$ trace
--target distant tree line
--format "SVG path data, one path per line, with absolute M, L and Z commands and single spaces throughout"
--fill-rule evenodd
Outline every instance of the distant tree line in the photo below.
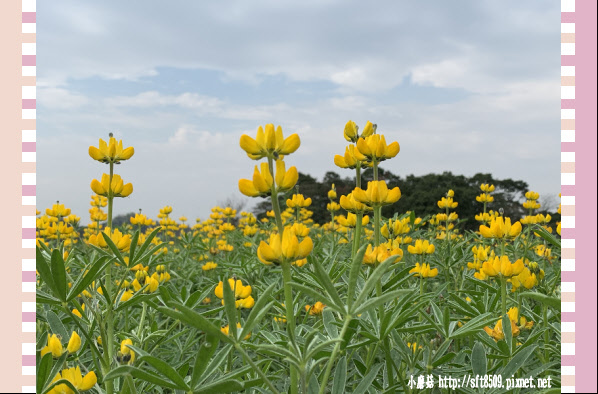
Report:
M 395 213 L 402 214 L 408 211 L 413 211 L 420 217 L 441 212 L 436 203 L 451 189 L 455 192 L 454 200 L 460 204 L 454 211 L 464 220 L 462 227 L 466 229 L 477 229 L 479 225 L 475 220 L 475 215 L 481 212 L 483 205 L 474 198 L 481 193 L 479 186 L 483 183 L 492 184 L 496 187 L 493 193 L 494 202 L 488 204 L 488 209 L 498 211 L 501 207 L 504 211 L 504 215 L 518 220 L 527 213 L 521 205 L 529 188 L 525 181 L 508 179 L 501 180 L 493 178 L 491 174 L 479 173 L 469 177 L 448 172 L 420 176 L 410 175 L 402 177 L 380 168 L 379 179 L 386 180 L 390 189 L 398 185 L 403 195 L 398 202 L 383 208 L 382 213 L 383 217 L 392 217 Z M 330 221 L 330 213 L 325 209 L 329 200 L 326 194 L 334 183 L 339 197 L 350 193 L 355 187 L 355 177 L 342 177 L 335 172 L 329 170 L 320 181 L 307 174 L 299 173 L 297 191 L 307 197 L 312 198 L 312 204 L 309 208 L 313 213 L 313 221 L 321 224 Z M 257 204 L 253 212 L 260 219 L 266 216 L 266 212 L 272 209 L 268 198 Z M 362 175 L 362 188 L 367 188 L 367 182 L 373 179 L 372 169 L 366 169 Z M 561 217 L 555 213 L 556 207 L 542 207 L 539 213 L 549 212 L 553 218 L 552 224 Z M 286 200 L 296 191 L 280 196 L 281 206 L 285 207 Z M 347 214 L 343 209 L 336 214 Z

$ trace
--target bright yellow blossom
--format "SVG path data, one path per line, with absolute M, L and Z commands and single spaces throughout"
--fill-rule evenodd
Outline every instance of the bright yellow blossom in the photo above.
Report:
M 372 207 L 377 206 L 389 205 L 398 201 L 401 197 L 401 192 L 398 186 L 390 190 L 389 190 L 385 181 L 370 181 L 366 190 L 356 187 L 352 193 L 355 200 Z
M 126 197 L 130 195 L 133 191 L 133 187 L 131 183 L 125 184 L 119 174 L 113 174 L 111 182 L 109 175 L 104 173 L 100 182 L 96 179 L 92 180 L 91 185 L 91 189 L 97 194 L 101 196 L 112 197 Z
M 296 151 L 300 145 L 300 139 L 297 134 L 293 134 L 285 139 L 283 133 L 281 126 L 278 126 L 275 131 L 273 124 L 267 124 L 264 131 L 261 125 L 257 131 L 256 140 L 245 134 L 241 136 L 240 143 L 241 148 L 246 151 L 248 157 L 254 160 L 258 160 L 264 157 L 271 157 L 277 159 L 279 155 L 287 155 Z
M 134 154 L 134 147 L 123 148 L 122 140 L 117 141 L 114 137 L 110 136 L 109 142 L 107 144 L 103 139 L 99 139 L 99 147 L 89 146 L 89 154 L 93 159 L 107 164 L 110 163 L 118 163 L 123 160 L 129 160 Z

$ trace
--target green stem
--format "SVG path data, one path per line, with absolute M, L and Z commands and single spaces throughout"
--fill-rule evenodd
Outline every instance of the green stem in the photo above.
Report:
M 247 362 L 249 364 L 250 364 L 253 369 L 268 386 L 273 393 L 278 394 L 279 394 L 279 392 L 268 378 L 263 372 L 252 360 L 240 344 L 237 343 L 234 345 L 236 350 L 240 352 Z
M 275 219 L 280 236 L 282 237 L 283 232 L 284 228 L 282 223 L 280 206 L 277 193 L 276 186 L 275 182 L 273 180 L 271 191 L 271 195 L 272 207 L 275 215 Z M 275 179 L 274 166 L 272 157 L 268 157 L 268 162 L 270 173 L 273 179 Z
M 326 390 L 327 385 L 331 372 L 333 366 L 337 356 L 340 350 L 342 340 L 336 343 L 336 344 L 328 361 L 326 369 L 320 387 L 319 394 L 323 394 Z M 345 318 L 344 324 L 341 331 L 339 338 L 343 339 L 345 335 L 349 326 L 349 324 L 352 319 L 352 315 L 346 315 Z
M 356 214 L 356 225 L 353 237 L 353 242 L 352 253 L 351 257 L 354 258 L 359 248 L 360 241 L 361 237 L 362 222 L 363 216 L 363 212 L 362 214 L 361 212 Z
M 290 285 L 291 279 L 291 267 L 290 263 L 286 262 L 282 264 L 283 280 L 285 303 L 287 323 L 287 331 L 290 341 L 289 346 L 292 347 L 295 342 L 295 320 L 292 290 Z M 297 369 L 294 365 L 290 365 L 291 379 L 291 393 L 296 393 L 298 389 L 298 373 Z
M 501 316 L 504 316 L 507 312 L 506 306 L 507 296 L 507 283 L 506 278 L 505 278 L 501 276 L 500 278 L 501 286 Z
M 107 307 L 107 330 L 106 339 L 108 371 L 112 368 L 114 349 L 114 318 L 113 305 L 110 303 Z M 111 236 L 112 232 L 113 197 L 111 188 L 108 192 L 108 219 L 107 225 L 110 229 L 108 236 Z M 106 271 L 106 289 L 111 298 L 115 297 L 112 290 L 112 264 L 108 264 Z M 106 394 L 112 394 L 114 389 L 113 385 L 113 381 L 106 381 Z M 109 165 L 110 169 L 109 180 L 109 184 L 112 185 L 113 171 L 114 164 L 111 162 Z
M 144 301 L 143 306 L 142 313 L 140 319 L 138 328 L 137 333 L 137 337 L 141 339 L 141 335 L 144 324 L 147 308 L 147 305 Z
M 375 206 L 374 209 L 374 231 L 375 229 L 374 238 L 375 246 L 379 246 L 380 244 L 380 231 L 381 211 L 381 206 Z

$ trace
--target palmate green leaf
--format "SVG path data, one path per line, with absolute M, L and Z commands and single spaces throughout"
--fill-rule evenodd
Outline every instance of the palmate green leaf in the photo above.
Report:
M 499 289 L 497 285 L 497 287 L 492 286 L 489 282 L 483 281 L 473 277 L 469 276 L 465 276 L 465 279 L 471 283 L 481 287 L 489 290 L 495 293 L 499 293 Z
M 238 339 L 237 332 L 237 317 L 235 299 L 235 294 L 229 284 L 228 279 L 223 282 L 223 292 L 225 311 L 227 316 L 229 331 L 229 335 L 236 340 Z M 236 281 L 235 284 L 236 287 Z
M 234 341 L 220 330 L 220 328 L 212 324 L 208 319 L 191 309 L 179 303 L 174 302 L 170 302 L 167 304 L 171 307 L 156 307 L 159 311 L 171 317 L 189 325 L 201 331 L 208 333 L 217 337 L 221 340 L 227 343 L 233 343 Z M 178 311 L 171 309 L 175 307 Z
M 126 263 L 122 254 L 114 243 L 109 236 L 109 235 L 102 231 L 101 234 L 103 237 L 106 243 L 117 259 L 120 263 L 126 266 Z
M 379 370 L 382 366 L 382 364 L 377 364 L 372 367 L 371 367 L 369 372 L 364 377 L 361 381 L 360 383 L 353 392 L 353 394 L 362 394 L 366 392 L 376 377 Z
M 511 353 L 513 337 L 512 334 L 511 322 L 508 314 L 505 314 L 502 318 L 502 324 L 503 332 L 505 337 L 505 341 L 509 350 L 509 356 Z
M 36 303 L 39 304 L 60 305 L 62 302 L 56 298 L 43 292 L 44 291 L 37 290 L 36 293 Z
M 70 388 L 73 392 L 75 394 L 79 394 L 79 392 L 75 387 L 69 380 L 64 379 L 60 379 L 50 385 L 41 392 L 46 393 L 47 393 L 53 389 L 55 387 L 64 384 Z
M 487 369 L 487 362 L 486 353 L 484 347 L 482 343 L 476 341 L 475 345 L 473 346 L 471 358 L 472 370 L 473 375 L 479 375 L 481 376 L 486 375 Z
M 76 297 L 84 291 L 93 281 L 97 279 L 97 274 L 102 271 L 108 264 L 112 264 L 115 259 L 107 256 L 102 256 L 97 260 L 93 263 L 92 263 L 90 267 L 85 270 L 89 271 L 84 275 L 81 275 L 77 281 L 73 285 L 67 297 L 67 301 L 70 301 Z
M 112 370 L 106 375 L 105 374 L 104 380 L 113 380 L 119 377 L 123 377 L 127 375 L 131 375 L 133 377 L 161 387 L 166 388 L 177 389 L 178 387 L 173 383 L 156 375 L 154 372 L 147 372 L 139 368 L 133 366 L 126 365 L 120 366 Z
M 333 338 L 337 338 L 339 334 L 338 331 L 338 327 L 333 323 L 336 323 L 336 320 L 332 311 L 328 309 L 325 308 L 322 313 L 322 318 L 324 326 L 325 329 L 329 337 Z
M 351 305 L 354 310 L 356 305 L 360 306 L 365 300 L 369 295 L 376 285 L 376 284 L 380 279 L 386 272 L 388 267 L 396 260 L 396 256 L 392 256 L 388 258 L 377 267 L 366 281 L 363 288 L 361 292 L 357 297 L 354 304 Z M 349 313 L 356 314 L 350 308 Z
M 554 246 L 560 249 L 561 247 L 561 241 L 541 226 L 537 224 L 536 223 L 533 227 L 532 231 Z
M 518 352 L 504 368 L 501 373 L 503 380 L 510 378 L 522 367 L 529 357 L 536 349 L 539 346 L 535 345 L 525 349 L 522 351 Z
M 66 300 L 67 286 L 66 271 L 63 258 L 61 253 L 59 249 L 54 249 L 51 256 L 50 265 L 52 276 L 53 277 L 56 291 L 56 295 L 61 301 L 65 302 Z
M 336 366 L 334 374 L 334 377 L 331 394 L 344 394 L 346 386 L 347 370 L 347 363 L 346 356 L 342 356 L 339 360 Z
M 479 330 L 495 321 L 497 317 L 494 317 L 493 313 L 488 312 L 484 314 L 477 316 L 452 333 L 451 338 L 455 339 L 474 334 Z
M 129 264 L 133 266 L 139 261 L 138 257 L 144 253 L 147 249 L 157 234 L 161 229 L 161 227 L 158 227 L 155 229 L 147 236 L 145 241 L 139 249 L 135 256 L 131 257 L 129 261 Z
M 177 371 L 166 362 L 155 357 L 150 355 L 145 355 L 138 358 L 139 362 L 144 361 L 153 367 L 163 375 L 169 379 L 172 383 L 176 385 L 178 389 L 187 391 L 191 389 L 185 382 L 183 378 L 179 375 Z
M 300 292 L 310 296 L 315 300 L 319 300 L 325 304 L 328 307 L 344 315 L 346 312 L 345 310 L 334 304 L 334 302 L 329 298 L 321 292 L 318 291 L 311 288 L 295 282 L 290 282 L 291 286 L 299 290 Z
M 47 285 L 53 296 L 58 297 L 58 290 L 54 281 L 52 273 L 49 265 L 46 258 L 41 251 L 39 247 L 36 247 L 36 268 L 39 273 L 41 281 Z
M 52 368 L 52 353 L 46 353 L 42 358 L 37 368 L 36 373 L 36 393 L 41 393 L 43 389 L 46 385 L 48 380 L 49 380 L 50 372 Z
M 48 311 L 46 314 L 46 319 L 50 327 L 51 333 L 59 335 L 62 339 L 62 343 L 70 337 L 67 331 L 62 322 L 56 314 L 52 311 Z
M 312 264 L 315 269 L 317 277 L 320 283 L 329 296 L 334 302 L 337 306 L 343 308 L 344 304 L 339 295 L 330 278 L 328 273 L 322 266 L 319 258 L 311 258 Z
M 206 335 L 204 341 L 201 345 L 196 357 L 194 365 L 192 372 L 191 382 L 190 383 L 192 387 L 196 387 L 201 377 L 205 371 L 208 365 L 208 363 L 216 351 L 220 342 L 218 337 L 211 335 Z
M 560 312 L 561 308 L 561 299 L 556 297 L 551 297 L 540 293 L 532 292 L 524 292 L 519 294 L 520 296 L 530 298 L 542 303 Z
M 50 384 L 52 379 L 59 373 L 65 362 L 69 352 L 65 352 L 54 364 L 51 369 L 44 382 L 42 389 L 38 392 L 45 393 L 52 388 L 47 386 Z M 49 356 L 52 362 L 52 356 L 50 352 L 43 357 Z
M 272 292 L 277 283 L 273 283 L 258 297 L 258 301 L 256 302 L 243 326 L 241 334 L 241 338 L 244 338 L 253 328 L 255 324 L 259 323 L 270 309 L 274 303 L 274 301 L 268 302 L 270 300 Z
M 355 296 L 356 289 L 357 285 L 357 281 L 360 273 L 362 269 L 363 261 L 363 257 L 367 248 L 367 245 L 362 245 L 359 249 L 351 264 L 351 267 L 349 275 L 349 279 L 347 287 L 347 305 L 349 310 L 351 310 Z
M 402 295 L 410 293 L 414 291 L 410 289 L 400 289 L 402 290 L 397 290 L 384 294 L 379 297 L 375 297 L 371 298 L 363 303 L 358 307 L 357 307 L 353 313 L 357 315 L 370 310 L 395 299 L 400 297 Z
M 132 238 L 131 237 L 131 241 L 128 253 L 129 255 L 129 262 L 134 261 L 135 253 L 140 233 L 139 229 L 138 231 L 135 231 Z

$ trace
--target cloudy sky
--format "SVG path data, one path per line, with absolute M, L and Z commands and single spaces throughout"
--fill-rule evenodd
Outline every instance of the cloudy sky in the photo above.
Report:
M 372 6 L 363 2 L 338 0 L 193 2 L 185 1 L 84 2 L 65 0 L 38 3 L 37 209 L 62 201 L 87 222 L 91 179 L 101 177 L 108 167 L 89 158 L 87 150 L 110 132 L 136 150 L 133 158 L 116 168 L 126 182 L 133 182 L 134 192 L 129 198 L 116 200 L 115 214 L 139 210 L 154 217 L 161 206 L 173 205 L 175 217 L 206 218 L 211 207 L 229 197 L 243 198 L 237 188 L 239 178 L 251 178 L 254 163 L 238 146 L 239 137 L 244 133 L 254 136 L 258 126 L 270 123 L 282 126 L 285 134 L 299 133 L 302 143 L 298 151 L 287 158 L 288 164 L 321 179 L 325 171 L 334 170 L 347 177 L 352 172 L 334 167 L 333 156 L 344 152 L 342 129 L 350 118 L 363 128 L 368 119 L 378 125 L 378 132 L 401 144 L 401 153 L 382 167 L 402 176 L 451 171 L 458 174 L 492 173 L 497 178 L 522 179 L 542 195 L 557 195 L 560 190 L 560 3 L 541 1 L 381 1 Z

